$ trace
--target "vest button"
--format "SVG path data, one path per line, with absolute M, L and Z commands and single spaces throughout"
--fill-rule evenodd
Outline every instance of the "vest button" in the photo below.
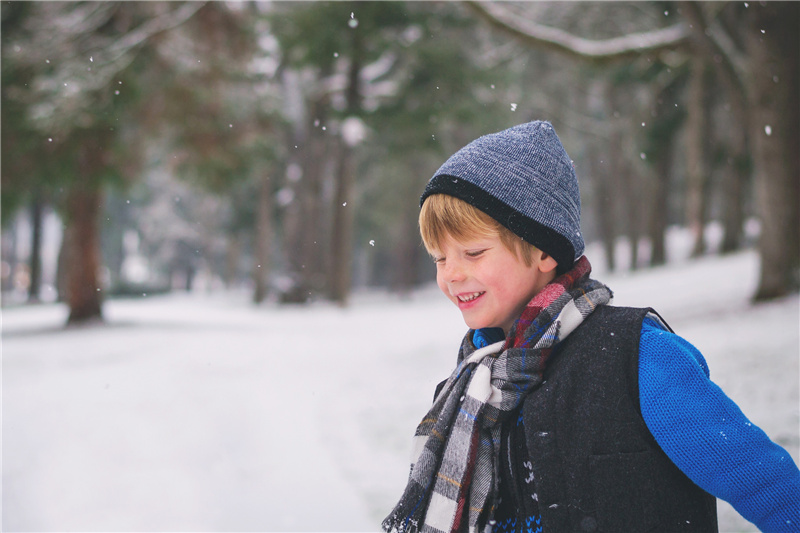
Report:
M 581 531 L 591 532 L 596 531 L 597 527 L 597 522 L 593 517 L 589 516 L 582 519 L 581 524 Z

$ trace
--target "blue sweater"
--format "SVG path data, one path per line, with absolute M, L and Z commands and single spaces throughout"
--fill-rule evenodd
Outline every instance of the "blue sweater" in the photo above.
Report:
M 764 532 L 783 532 L 800 531 L 800 472 L 788 452 L 770 440 L 764 432 L 749 421 L 734 402 L 709 379 L 709 370 L 703 357 L 695 347 L 677 335 L 663 330 L 654 320 L 646 319 L 642 325 L 639 360 L 639 390 L 642 415 L 649 430 L 668 457 L 696 484 L 709 493 L 728 502 L 744 517 Z M 473 341 L 478 348 L 503 339 L 502 329 L 488 328 L 474 332 Z
M 800 472 L 788 452 L 770 440 L 764 432 L 748 420 L 738 407 L 709 377 L 709 370 L 703 357 L 697 349 L 679 336 L 661 329 L 654 321 L 646 319 L 643 324 L 640 343 L 639 380 L 641 411 L 648 428 L 664 452 L 693 482 L 709 493 L 728 502 L 745 518 L 765 532 L 800 531 Z

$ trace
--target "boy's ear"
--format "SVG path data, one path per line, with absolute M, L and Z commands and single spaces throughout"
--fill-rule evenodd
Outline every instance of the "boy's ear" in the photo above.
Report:
M 552 272 L 556 269 L 558 265 L 555 259 L 551 256 L 540 250 L 537 251 L 541 254 L 539 259 L 539 263 L 538 267 L 541 272 L 546 273 Z

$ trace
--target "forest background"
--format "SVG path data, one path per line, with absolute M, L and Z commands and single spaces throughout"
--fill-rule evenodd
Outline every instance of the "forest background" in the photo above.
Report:
M 432 173 L 451 153 L 478 136 L 533 119 L 551 120 L 571 155 L 582 185 L 584 237 L 603 244 L 606 269 L 644 268 L 665 263 L 664 233 L 673 225 L 692 229 L 694 256 L 757 247 L 761 277 L 752 299 L 769 299 L 796 291 L 800 282 L 800 36 L 800 3 L 741 2 L 329 2 L 2 2 L 2 304 L 59 299 L 68 303 L 70 323 L 101 319 L 106 298 L 215 287 L 244 287 L 256 302 L 303 303 L 325 299 L 345 305 L 354 287 L 386 287 L 402 293 L 433 279 L 433 267 L 420 244 L 416 223 L 419 195 Z M 632 251 L 623 264 L 616 249 L 622 242 Z

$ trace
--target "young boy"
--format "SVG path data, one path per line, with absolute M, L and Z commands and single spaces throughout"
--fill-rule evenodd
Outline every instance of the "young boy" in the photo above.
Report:
M 589 277 L 591 266 L 583 255 L 578 184 L 573 165 L 550 123 L 537 121 L 479 138 L 457 152 L 434 175 L 421 197 L 420 227 L 424 244 L 437 265 L 437 283 L 444 294 L 460 309 L 469 330 L 461 344 L 456 371 L 439 387 L 433 406 L 417 428 L 410 479 L 399 503 L 382 525 L 386 531 L 414 532 L 509 531 L 619 531 L 717 531 L 716 497 L 723 498 L 763 531 L 800 531 L 800 473 L 789 454 L 748 421 L 735 404 L 708 379 L 709 371 L 701 354 L 667 326 L 653 310 L 611 307 L 611 290 Z

